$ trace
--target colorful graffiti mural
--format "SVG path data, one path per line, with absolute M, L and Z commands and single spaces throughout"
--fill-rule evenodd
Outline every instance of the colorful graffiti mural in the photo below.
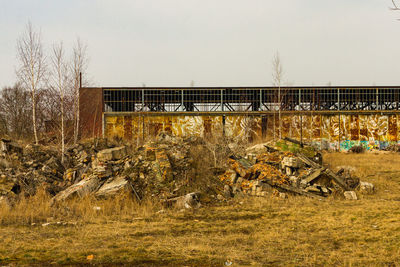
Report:
M 313 143 L 325 149 L 336 149 L 347 150 L 356 145 L 363 145 L 366 149 L 383 148 L 400 140 L 399 126 L 400 122 L 399 115 L 379 115 L 375 114 L 365 115 L 350 115 L 326 114 L 312 115 L 288 114 L 282 115 L 280 124 L 277 115 L 216 115 L 174 115 L 142 116 L 137 114 L 121 115 L 105 114 L 105 123 L 104 127 L 105 135 L 109 137 L 118 136 L 127 139 L 141 139 L 157 135 L 163 131 L 178 136 L 214 136 L 223 134 L 228 137 L 240 138 L 249 141 L 257 141 L 280 137 L 289 137 Z

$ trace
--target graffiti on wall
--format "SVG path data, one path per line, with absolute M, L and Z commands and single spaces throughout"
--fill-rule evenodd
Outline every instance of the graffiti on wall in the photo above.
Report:
M 301 115 L 297 114 L 291 115 L 282 115 L 280 123 L 277 115 L 254 115 L 250 116 L 242 115 L 174 115 L 152 116 L 126 115 L 114 116 L 105 114 L 105 135 L 109 137 L 118 136 L 127 139 L 142 139 L 151 136 L 156 136 L 162 132 L 166 132 L 178 136 L 199 136 L 204 137 L 221 135 L 223 134 L 228 137 L 237 138 L 249 141 L 257 141 L 281 137 L 288 137 L 313 143 L 324 149 L 336 149 L 347 150 L 356 145 L 363 145 L 366 149 L 383 148 L 400 141 L 400 122 L 399 115 L 379 115 L 375 114 L 367 115 Z

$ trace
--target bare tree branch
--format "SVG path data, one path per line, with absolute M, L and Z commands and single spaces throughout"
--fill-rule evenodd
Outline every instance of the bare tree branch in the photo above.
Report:
M 283 79 L 283 69 L 280 57 L 279 52 L 276 52 L 273 58 L 272 63 L 272 81 L 273 85 L 278 87 L 278 105 L 279 133 L 279 138 L 282 138 L 281 127 L 281 86 Z M 275 106 L 274 108 L 274 118 L 275 116 Z M 275 126 L 275 117 L 274 119 L 274 128 Z M 275 137 L 275 129 L 274 131 L 274 139 Z
M 88 62 L 87 49 L 87 45 L 83 43 L 79 37 L 78 37 L 76 41 L 75 45 L 73 49 L 73 55 L 72 62 L 70 67 L 73 78 L 73 91 L 74 99 L 73 103 L 74 109 L 74 144 L 76 144 L 78 139 L 79 133 L 79 127 L 80 121 L 79 112 L 79 96 L 80 82 L 81 73 L 84 77 L 87 70 Z
M 393 7 L 390 8 L 390 10 L 400 10 L 400 9 L 396 3 L 395 0 L 392 0 Z
M 58 90 L 60 102 L 61 122 L 60 126 L 61 130 L 61 155 L 62 153 L 61 161 L 64 162 L 65 144 L 65 128 L 64 121 L 65 117 L 64 106 L 65 92 L 68 85 L 69 76 L 68 73 L 68 67 L 65 61 L 64 50 L 62 42 L 59 44 L 54 44 L 52 50 L 51 62 L 52 72 L 52 84 L 51 82 L 52 87 Z
M 37 122 L 36 111 L 37 94 L 44 82 L 46 77 L 46 58 L 43 52 L 43 46 L 41 40 L 41 34 L 35 31 L 31 23 L 29 22 L 26 27 L 26 31 L 17 41 L 17 54 L 20 66 L 17 71 L 17 75 L 22 85 L 25 89 L 30 91 L 32 106 L 32 114 L 33 128 L 35 143 L 38 144 Z

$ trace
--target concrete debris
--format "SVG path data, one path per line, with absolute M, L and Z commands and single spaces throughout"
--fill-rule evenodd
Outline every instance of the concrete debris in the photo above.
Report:
M 341 169 L 335 173 L 321 164 L 321 154 L 304 144 L 297 144 L 292 140 L 286 141 L 299 146 L 293 152 L 282 149 L 284 143 L 277 142 L 276 146 L 270 142 L 248 148 L 243 144 L 233 145 L 235 141 L 226 138 L 210 143 L 199 137 L 180 138 L 162 134 L 157 138 L 138 146 L 122 143 L 122 141 L 102 139 L 88 140 L 69 147 L 64 154 L 65 159 L 62 164 L 59 151 L 55 147 L 40 145 L 31 145 L 23 146 L 9 140 L 1 139 L 0 144 L 0 202 L 10 205 L 21 196 L 28 197 L 36 194 L 39 188 L 45 189 L 52 197 L 53 203 L 91 195 L 98 198 L 111 198 L 122 194 L 131 196 L 140 202 L 147 198 L 155 199 L 169 207 L 192 208 L 217 201 L 228 201 L 233 197 L 249 195 L 262 197 L 269 196 L 277 196 L 283 198 L 293 195 L 298 195 L 316 198 L 326 197 L 336 192 L 353 191 L 357 189 L 364 194 L 375 192 L 371 183 L 361 182 L 349 169 Z
M 307 152 L 307 145 L 301 144 L 301 149 L 295 152 L 284 151 L 278 147 L 265 146 L 264 152 L 258 154 L 256 161 L 253 165 L 249 165 L 247 160 L 245 165 L 242 158 L 232 157 L 228 159 L 229 168 L 224 173 L 220 175 L 220 179 L 231 188 L 236 188 L 231 192 L 234 195 L 241 191 L 245 194 L 256 196 L 265 196 L 275 191 L 279 193 L 277 196 L 282 197 L 280 193 L 288 195 L 300 195 L 315 198 L 326 197 L 335 192 L 349 192 L 359 187 L 361 192 L 372 192 L 373 185 L 366 183 L 360 184 L 359 178 L 347 169 L 341 169 L 336 173 L 320 164 L 322 159 L 321 155 L 315 152 Z M 254 146 L 247 150 L 253 152 L 260 148 L 260 146 Z M 300 145 L 300 143 L 289 138 L 287 141 Z M 355 198 L 349 193 L 345 193 L 350 197 Z M 304 152 L 308 153 L 308 157 Z
M 372 183 L 364 182 L 361 181 L 360 184 L 360 193 L 365 194 L 373 194 L 375 189 L 374 190 L 374 185 Z
M 71 186 L 60 192 L 54 197 L 54 201 L 64 201 L 72 198 L 77 196 L 82 197 L 83 197 L 95 191 L 99 188 L 101 183 L 101 179 L 97 176 L 93 175 L 85 178 L 77 183 Z
M 118 147 L 107 149 L 102 150 L 97 153 L 97 157 L 99 161 L 110 161 L 117 160 L 121 159 L 126 156 L 126 147 L 124 146 L 120 146 L 122 147 Z
M 163 204 L 167 207 L 174 207 L 178 209 L 188 209 L 199 208 L 201 205 L 199 195 L 199 193 L 190 193 L 183 196 L 173 198 L 163 201 Z
M 357 195 L 355 191 L 345 191 L 344 194 L 345 199 L 350 200 L 356 200 L 358 199 Z
M 112 179 L 107 180 L 99 189 L 95 194 L 96 196 L 101 197 L 109 197 L 114 196 L 118 194 L 124 193 L 131 191 L 131 184 L 129 180 L 129 177 L 125 176 L 119 176 Z

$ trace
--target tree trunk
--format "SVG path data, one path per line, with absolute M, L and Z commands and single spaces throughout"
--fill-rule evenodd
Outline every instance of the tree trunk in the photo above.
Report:
M 38 145 L 38 137 L 37 132 L 36 115 L 36 103 L 35 94 L 35 90 L 33 90 L 32 93 L 32 114 L 33 126 L 34 134 L 35 144 Z

